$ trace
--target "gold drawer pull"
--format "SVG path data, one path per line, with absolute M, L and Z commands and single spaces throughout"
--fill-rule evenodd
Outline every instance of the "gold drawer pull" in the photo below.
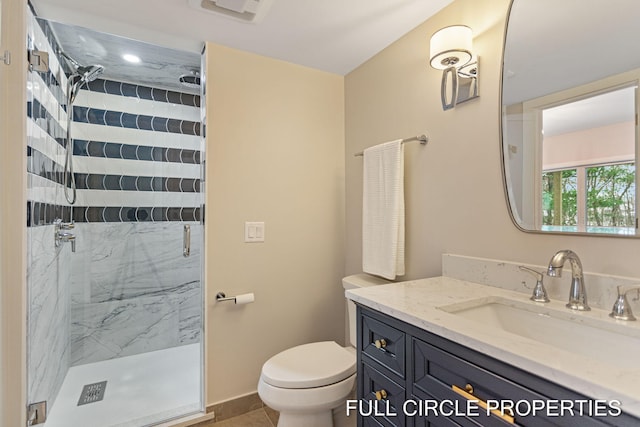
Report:
M 387 394 L 386 390 L 382 389 L 379 391 L 375 391 L 375 395 L 377 400 L 379 401 L 387 398 L 388 394 Z
M 379 339 L 375 340 L 374 345 L 379 349 L 385 349 L 387 345 L 387 344 L 386 340 L 382 338 L 383 339 Z
M 472 394 L 473 392 L 473 386 L 467 383 L 464 390 L 454 385 L 451 386 L 453 391 L 467 399 L 470 400 L 478 401 L 478 406 L 479 406 L 486 410 L 487 408 L 487 404 Z M 492 409 L 490 412 L 494 415 L 500 418 L 509 423 L 514 424 L 515 422 L 514 417 L 506 414 L 504 414 L 496 409 Z

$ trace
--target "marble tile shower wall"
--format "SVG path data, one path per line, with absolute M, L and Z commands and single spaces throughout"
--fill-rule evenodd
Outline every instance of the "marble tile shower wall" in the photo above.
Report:
M 82 89 L 74 102 L 72 131 L 78 200 L 72 214 L 75 223 L 77 252 L 74 259 L 71 286 L 71 366 L 199 342 L 201 328 L 201 256 L 202 228 L 199 223 L 202 200 L 201 178 L 200 98 L 193 95 L 99 79 Z M 191 225 L 191 257 L 183 257 L 183 227 L 185 223 Z
M 29 72 L 27 80 L 27 159 L 28 181 L 27 194 L 29 216 L 27 220 L 27 258 L 28 304 L 29 308 L 28 323 L 28 396 L 30 402 L 47 401 L 51 406 L 55 399 L 70 365 L 70 287 L 64 285 L 70 282 L 71 262 L 68 245 L 55 248 L 53 242 L 53 226 L 31 227 L 32 205 L 37 204 L 51 207 L 47 213 L 50 217 L 63 216 L 62 207 L 65 203 L 62 189 L 55 177 L 63 171 L 60 163 L 64 156 L 64 134 L 66 126 L 66 115 L 63 88 L 66 84 L 66 78 L 54 54 L 55 48 L 31 14 L 28 21 L 28 47 L 48 52 L 50 56 L 50 71 L 45 73 Z
M 74 165 L 78 191 L 77 203 L 72 208 L 65 200 L 62 187 L 67 111 L 65 93 L 66 77 L 54 52 L 58 51 L 55 39 L 45 22 L 37 22 L 31 13 L 29 20 L 29 41 L 32 46 L 50 53 L 50 72 L 28 74 L 27 208 L 29 309 L 28 329 L 29 400 L 53 402 L 70 366 L 197 342 L 201 333 L 201 240 L 201 146 L 199 96 L 98 79 L 78 95 L 73 111 Z M 77 253 L 71 253 L 68 243 L 54 248 L 52 222 L 57 218 L 76 222 Z M 182 233 L 184 223 L 192 226 L 191 258 L 182 257 Z
M 182 257 L 182 224 L 170 222 L 157 223 L 101 223 L 76 225 L 77 246 L 71 282 L 71 366 L 78 365 L 199 342 L 201 330 L 201 257 L 202 227 L 192 226 L 191 257 Z

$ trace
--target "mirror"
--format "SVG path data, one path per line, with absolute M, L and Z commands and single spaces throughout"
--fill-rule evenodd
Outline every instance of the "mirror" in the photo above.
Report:
M 640 204 L 636 196 L 639 178 L 635 168 L 638 162 L 638 87 L 640 80 L 640 24 L 640 3 L 636 0 L 616 0 L 608 3 L 598 0 L 511 0 L 504 45 L 502 76 L 502 129 L 501 148 L 504 183 L 511 216 L 516 226 L 525 231 L 616 236 L 640 236 L 637 218 Z

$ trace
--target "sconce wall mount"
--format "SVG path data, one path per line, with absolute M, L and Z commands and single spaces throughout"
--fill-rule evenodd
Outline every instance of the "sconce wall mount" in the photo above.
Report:
M 443 110 L 452 109 L 458 104 L 478 97 L 478 79 L 479 73 L 478 58 L 473 56 L 472 49 L 472 29 L 462 25 L 454 25 L 442 29 L 433 34 L 430 41 L 430 65 L 436 69 L 443 70 L 441 85 L 441 99 Z

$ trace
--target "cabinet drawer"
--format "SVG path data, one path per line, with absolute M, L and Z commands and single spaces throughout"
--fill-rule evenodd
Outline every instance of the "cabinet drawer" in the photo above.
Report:
M 405 333 L 395 328 L 368 316 L 364 315 L 362 317 L 359 347 L 363 353 L 380 363 L 391 371 L 405 379 L 405 352 L 406 340 Z
M 463 390 L 469 385 L 473 388 L 472 394 L 475 398 L 484 401 L 490 400 L 499 401 L 548 401 L 550 398 L 460 358 L 441 349 L 414 338 L 412 342 L 413 364 L 413 375 L 411 381 L 414 393 L 425 394 L 437 399 L 449 399 L 453 401 L 458 401 L 460 405 L 466 404 L 464 397 L 453 391 L 452 386 L 456 386 Z M 602 427 L 606 425 L 602 420 L 586 417 L 546 417 L 543 412 L 536 415 L 515 416 L 515 423 L 520 426 L 542 427 L 561 426 Z M 471 418 L 481 425 L 503 427 L 511 424 L 493 415 L 486 417 L 483 409 L 479 409 L 483 416 Z
M 453 417 L 441 416 L 436 416 L 432 413 L 422 416 L 412 416 L 408 417 L 413 421 L 413 427 L 462 427 L 463 425 L 459 424 Z M 418 396 L 413 396 L 411 400 L 417 401 L 421 400 Z
M 405 418 L 402 408 L 405 401 L 406 392 L 403 386 L 398 384 L 387 376 L 365 363 L 361 363 L 361 369 L 362 395 L 360 396 L 361 404 L 360 412 L 361 412 L 365 421 L 368 418 L 375 418 L 376 422 L 384 426 L 393 426 L 402 427 L 406 425 Z

